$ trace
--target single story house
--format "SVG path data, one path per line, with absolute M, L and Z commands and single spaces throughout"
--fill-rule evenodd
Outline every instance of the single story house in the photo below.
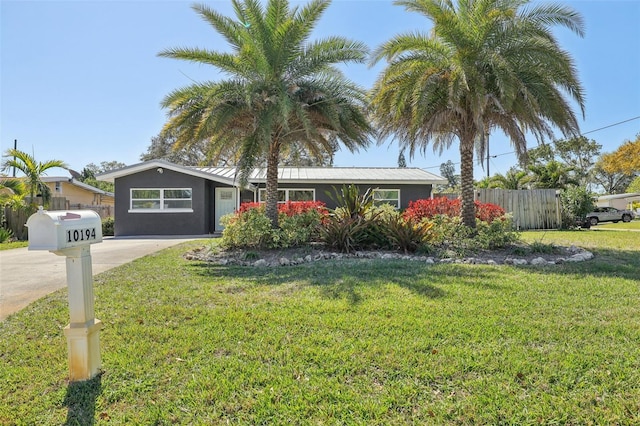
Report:
M 630 209 L 632 202 L 640 202 L 640 193 L 628 193 L 624 194 L 619 194 L 599 196 L 596 201 L 596 207 L 612 207 L 616 208 L 620 210 L 625 209 Z
M 100 174 L 97 179 L 115 183 L 115 236 L 140 235 L 202 235 L 222 232 L 221 217 L 237 210 L 241 203 L 263 201 L 265 196 L 266 168 L 257 168 L 250 176 L 248 186 L 243 188 L 239 183 L 236 169 L 225 167 L 189 167 L 175 164 L 162 160 L 152 160 Z M 327 192 L 333 195 L 333 189 L 346 184 L 355 184 L 363 191 L 371 188 L 378 202 L 387 202 L 401 209 L 407 208 L 410 200 L 431 198 L 433 184 L 446 184 L 446 179 L 418 168 L 324 167 L 280 167 L 279 172 L 279 201 L 323 201 L 330 209 L 336 206 Z
M 114 193 L 108 192 L 82 182 L 74 178 L 55 176 L 44 176 L 40 178 L 49 188 L 53 197 L 65 197 L 68 205 L 79 205 L 83 206 L 90 205 L 114 205 L 115 201 Z

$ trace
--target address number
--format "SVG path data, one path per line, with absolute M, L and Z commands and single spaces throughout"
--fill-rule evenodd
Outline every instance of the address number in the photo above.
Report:
M 88 228 L 86 229 L 81 229 L 67 230 L 67 243 L 75 242 L 95 240 L 96 238 L 96 228 Z

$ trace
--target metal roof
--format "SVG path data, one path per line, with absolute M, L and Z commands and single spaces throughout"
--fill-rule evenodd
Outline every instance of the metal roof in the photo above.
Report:
M 278 172 L 278 183 L 315 183 L 336 184 L 351 183 L 374 184 L 445 184 L 448 180 L 419 168 L 364 167 L 279 167 Z M 164 168 L 232 185 L 239 186 L 239 177 L 236 167 L 190 167 L 178 165 L 162 160 L 153 160 L 111 171 L 95 176 L 99 179 L 113 182 L 116 178 L 133 174 L 156 167 Z M 266 168 L 256 168 L 251 174 L 248 180 L 252 184 L 266 183 Z
M 293 183 L 297 182 L 312 183 L 369 183 L 444 184 L 448 181 L 437 175 L 418 168 L 347 167 L 279 167 L 278 172 L 278 181 L 282 183 Z M 237 177 L 237 169 L 225 167 L 198 167 L 194 169 L 233 180 Z M 248 180 L 252 183 L 261 183 L 266 181 L 266 168 L 256 168 L 251 174 Z

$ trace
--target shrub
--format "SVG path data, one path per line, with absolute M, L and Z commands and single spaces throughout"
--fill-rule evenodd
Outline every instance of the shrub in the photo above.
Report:
M 495 249 L 505 247 L 519 240 L 519 233 L 513 229 L 512 223 L 510 215 L 503 215 L 500 220 L 494 220 L 489 222 L 478 220 L 476 224 L 477 234 L 474 239 L 474 241 L 478 249 Z
M 103 236 L 114 236 L 114 219 L 115 218 L 109 217 L 102 220 L 102 232 Z
M 570 187 L 563 190 L 560 196 L 562 209 L 562 217 L 563 227 L 568 228 L 579 226 L 585 221 L 586 215 L 594 209 L 594 197 L 592 193 L 585 188 L 575 187 Z
M 303 206 L 291 208 L 289 205 L 279 212 L 279 219 L 278 242 L 280 247 L 288 247 L 297 246 L 311 241 L 318 238 L 318 228 L 327 214 L 323 204 L 320 206 Z
M 317 237 L 317 228 L 328 212 L 323 202 L 287 202 L 278 206 L 280 229 L 273 229 L 269 220 L 265 215 L 265 208 L 263 203 L 243 203 L 237 213 L 225 216 L 220 220 L 225 227 L 222 237 L 222 245 L 228 248 L 273 248 L 280 247 L 285 248 L 306 243 Z
M 264 213 L 264 207 L 260 208 L 249 208 L 244 211 L 226 215 L 221 218 L 221 222 L 225 228 L 222 235 L 221 243 L 224 247 L 231 248 L 271 248 L 274 244 L 274 232 L 271 226 L 271 223 Z
M 370 187 L 364 194 L 360 194 L 358 186 L 352 184 L 348 186 L 344 184 L 339 190 L 333 186 L 334 194 L 327 192 L 327 195 L 335 202 L 339 209 L 335 209 L 334 213 L 339 213 L 347 217 L 353 218 L 358 217 L 364 217 L 374 206 L 374 199 L 372 191 Z
M 402 250 L 406 255 L 410 252 L 414 252 L 422 246 L 427 238 L 433 225 L 432 223 L 422 222 L 415 223 L 412 219 L 406 220 L 399 215 L 389 219 L 385 224 L 386 235 L 393 247 Z
M 451 200 L 445 197 L 431 199 L 423 199 L 409 202 L 409 206 L 405 211 L 403 215 L 405 219 L 410 219 L 415 221 L 419 221 L 425 218 L 432 218 L 438 215 L 445 215 L 451 217 L 460 216 L 461 202 L 458 198 Z M 488 223 L 492 222 L 496 219 L 502 217 L 505 213 L 504 209 L 494 204 L 475 201 L 476 218 Z
M 3 228 L 5 227 L 0 227 L 0 243 L 3 243 L 8 241 L 12 238 L 13 234 L 13 232 L 9 229 Z
M 366 229 L 370 226 L 370 222 L 361 217 L 344 217 L 336 215 L 330 215 L 323 223 L 319 229 L 320 239 L 328 246 L 339 250 L 345 253 L 350 253 L 362 247 L 367 236 Z

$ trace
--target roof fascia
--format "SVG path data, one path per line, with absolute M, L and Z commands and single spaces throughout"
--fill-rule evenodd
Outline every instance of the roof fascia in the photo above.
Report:
M 96 176 L 97 179 L 113 183 L 116 178 L 122 177 L 156 168 L 161 168 L 217 182 L 229 185 L 235 187 L 241 186 L 233 180 L 225 178 L 209 173 L 203 172 L 199 170 L 192 168 L 179 165 L 162 160 L 152 160 L 150 161 L 129 166 L 116 170 L 100 174 Z M 249 189 L 253 190 L 251 185 Z

